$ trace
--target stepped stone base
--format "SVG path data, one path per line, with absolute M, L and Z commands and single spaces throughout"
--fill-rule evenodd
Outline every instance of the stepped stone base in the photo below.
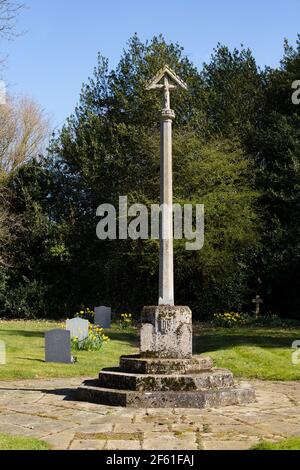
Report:
M 255 402 L 255 393 L 252 387 L 244 384 L 234 388 L 222 390 L 199 390 L 194 392 L 180 391 L 163 391 L 143 392 L 119 390 L 103 388 L 99 387 L 99 381 L 85 382 L 78 390 L 78 400 L 104 405 L 135 408 L 194 408 L 198 409 L 212 407 L 237 405 Z
M 228 370 L 212 368 L 213 363 L 210 358 L 200 357 L 194 357 L 190 359 L 166 359 L 146 358 L 138 356 L 120 357 L 120 369 L 106 369 L 101 372 L 98 380 L 85 382 L 78 390 L 77 395 L 79 400 L 111 406 L 117 406 L 137 408 L 203 408 L 251 403 L 255 401 L 255 393 L 253 388 L 246 384 L 235 386 L 232 373 Z
M 120 369 L 126 372 L 130 372 L 140 374 L 156 374 L 174 375 L 190 373 L 198 373 L 204 371 L 210 371 L 213 367 L 213 362 L 211 358 L 207 357 L 194 357 L 190 359 L 160 359 L 142 358 L 138 355 L 134 356 L 123 356 L 120 360 Z
M 187 307 L 161 305 L 143 308 L 141 318 L 142 324 L 141 333 L 140 355 L 121 357 L 119 369 L 104 369 L 100 374 L 98 380 L 85 382 L 78 390 L 78 400 L 85 401 L 106 405 L 139 408 L 203 408 L 251 403 L 255 401 L 255 391 L 250 385 L 235 385 L 233 375 L 230 371 L 222 369 L 213 369 L 213 361 L 208 357 L 192 357 L 192 311 Z

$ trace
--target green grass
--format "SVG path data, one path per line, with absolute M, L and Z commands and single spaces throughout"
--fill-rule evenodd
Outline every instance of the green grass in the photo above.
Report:
M 278 450 L 300 450 L 300 438 L 295 437 L 297 438 L 292 438 L 282 441 L 278 443 L 262 442 L 256 446 L 254 446 L 251 450 L 265 451 Z
M 30 438 L 10 436 L 4 434 L 0 434 L 0 450 L 3 451 L 15 450 L 20 451 L 34 450 L 37 451 L 46 450 L 50 450 L 50 446 L 45 442 Z
M 199 330 L 195 330 L 194 347 L 197 354 L 207 353 L 214 359 L 216 367 L 229 368 L 233 372 L 236 377 L 252 378 L 256 378 L 264 380 L 272 380 L 293 381 L 300 380 L 300 365 L 292 365 L 292 343 L 296 340 L 300 340 L 300 328 L 287 329 L 263 327 L 254 328 L 226 329 L 220 328 Z
M 100 369 L 107 367 L 117 367 L 120 355 L 135 354 L 138 350 L 138 331 L 133 329 L 129 331 L 124 331 L 114 327 L 108 334 L 112 341 L 105 345 L 100 352 L 75 352 L 79 362 L 75 365 L 49 364 L 44 363 L 44 332 L 51 329 L 61 327 L 59 323 L 30 321 L 26 322 L 20 321 L 0 321 L 0 340 L 6 341 L 7 349 L 7 364 L 0 366 L 0 380 L 63 377 L 94 377 L 98 375 Z M 209 355 L 214 359 L 216 367 L 222 367 L 231 369 L 236 377 L 253 378 L 268 380 L 300 380 L 300 366 L 292 365 L 291 358 L 293 341 L 300 340 L 300 329 L 264 328 L 251 328 L 231 329 L 212 328 L 200 329 L 195 326 L 194 344 L 195 354 Z
M 0 366 L 0 380 L 13 379 L 21 379 L 79 377 L 93 377 L 98 375 L 100 370 L 105 367 L 114 367 L 118 364 L 120 355 L 136 353 L 138 345 L 137 336 L 137 332 L 133 330 L 124 332 L 115 327 L 107 333 L 111 340 L 109 343 L 105 344 L 101 350 L 96 352 L 77 351 L 73 354 L 78 358 L 78 363 L 69 365 L 46 363 L 44 361 L 45 356 L 44 349 L 44 335 L 45 331 L 61 327 L 61 323 L 44 322 L 30 321 L 26 322 L 20 321 L 11 321 L 13 322 L 0 321 L 0 339 L 6 343 L 7 351 L 7 364 Z

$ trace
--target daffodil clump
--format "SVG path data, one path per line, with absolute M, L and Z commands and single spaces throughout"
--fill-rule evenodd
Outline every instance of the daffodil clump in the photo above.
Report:
M 88 336 L 85 340 L 81 341 L 76 337 L 72 339 L 72 349 L 78 351 L 98 351 L 102 348 L 104 344 L 110 341 L 109 337 L 104 334 L 104 329 L 94 325 L 89 324 L 89 332 Z
M 84 308 L 79 312 L 78 312 L 75 316 L 82 319 L 87 320 L 91 323 L 94 323 L 95 312 L 89 308 Z
M 230 328 L 246 325 L 248 322 L 248 316 L 244 314 L 235 312 L 230 312 L 228 313 L 218 313 L 214 315 L 214 324 L 219 327 Z
M 125 330 L 131 328 L 133 325 L 133 318 L 132 314 L 121 314 L 121 318 L 120 323 L 121 328 Z

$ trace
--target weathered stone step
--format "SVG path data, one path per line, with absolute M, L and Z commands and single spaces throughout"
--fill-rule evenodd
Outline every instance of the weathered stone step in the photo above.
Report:
M 101 372 L 99 376 L 99 383 L 100 387 L 119 390 L 129 390 L 142 392 L 161 391 L 195 391 L 203 389 L 209 390 L 212 389 L 222 389 L 234 386 L 233 374 L 229 370 L 214 369 L 208 372 L 202 372 L 197 374 L 183 375 L 143 375 L 123 372 L 119 369 L 108 369 Z
M 252 386 L 247 384 L 242 384 L 228 389 L 214 390 L 184 391 L 172 391 L 164 392 L 160 391 L 148 392 L 108 389 L 99 387 L 99 381 L 90 381 L 83 384 L 77 391 L 77 397 L 79 401 L 85 401 L 110 406 L 115 406 L 137 408 L 195 408 L 197 409 L 209 407 L 228 406 L 246 404 L 255 402 L 255 392 Z
M 153 359 L 155 358 L 148 359 L 142 358 L 138 355 L 133 356 L 123 356 L 120 360 L 120 369 L 125 372 L 141 374 L 168 375 L 183 375 L 188 373 L 192 374 L 211 370 L 213 367 L 213 360 L 209 357 L 194 357 L 191 359 Z

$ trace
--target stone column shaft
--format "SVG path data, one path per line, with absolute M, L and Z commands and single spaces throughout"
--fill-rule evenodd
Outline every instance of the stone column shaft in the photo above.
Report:
M 176 115 L 170 110 L 164 110 L 162 115 L 161 128 L 161 184 L 160 195 L 162 207 L 160 225 L 160 261 L 159 284 L 159 305 L 174 305 L 174 275 L 173 240 L 173 189 L 172 166 L 172 121 Z

